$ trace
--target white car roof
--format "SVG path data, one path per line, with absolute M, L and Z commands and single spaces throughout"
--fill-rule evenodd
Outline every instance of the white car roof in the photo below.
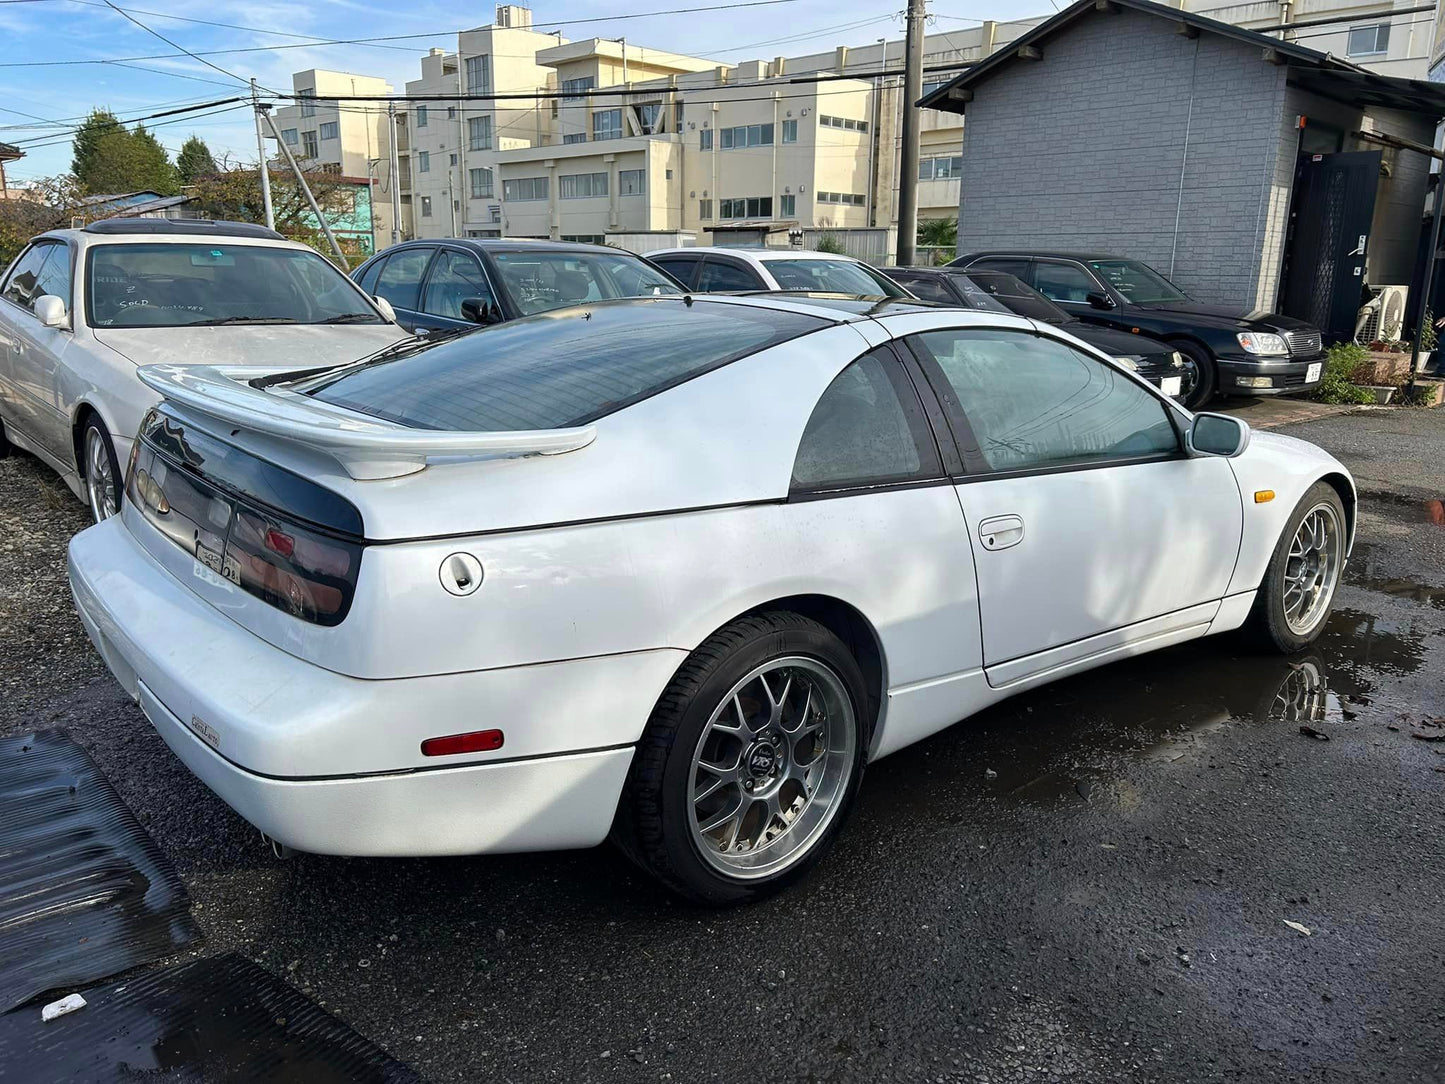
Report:
M 80 229 L 58 229 L 39 234 L 32 241 L 43 238 L 56 239 L 68 242 L 80 249 L 118 244 L 221 244 L 231 247 L 239 246 L 280 248 L 316 252 L 312 248 L 302 243 L 282 238 L 270 238 L 222 234 L 192 233 L 188 234 L 139 232 L 119 234 L 99 234 Z
M 860 263 L 864 262 L 852 256 L 801 249 L 737 248 L 722 246 L 694 246 L 659 250 L 642 254 L 648 257 L 655 257 L 671 255 L 692 255 L 719 254 L 738 258 L 753 264 L 764 264 L 771 261 L 782 260 L 837 260 Z

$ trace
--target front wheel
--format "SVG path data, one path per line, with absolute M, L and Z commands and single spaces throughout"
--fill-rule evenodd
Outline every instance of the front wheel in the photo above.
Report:
M 614 841 L 641 867 L 680 895 L 706 905 L 727 905 L 760 899 L 798 878 L 819 859 L 832 842 L 854 798 L 861 778 L 868 730 L 866 686 L 857 662 L 842 642 L 822 624 L 788 611 L 773 611 L 740 618 L 711 637 L 687 659 L 659 701 L 640 742 L 613 830 Z
M 1216 363 L 1206 350 L 1193 344 L 1181 342 L 1173 344 L 1186 361 L 1186 369 L 1181 398 L 1183 406 L 1190 411 L 1197 411 L 1208 405 L 1218 392 L 1218 379 Z
M 94 522 L 98 523 L 117 514 L 120 508 L 121 492 L 120 472 L 110 436 L 103 422 L 93 414 L 87 420 L 82 436 L 82 464 L 87 500 Z
M 1318 638 L 1331 611 L 1333 597 L 1343 572 L 1347 543 L 1346 517 L 1340 496 L 1330 484 L 1321 481 L 1310 488 L 1286 522 L 1265 575 L 1250 620 L 1250 630 L 1261 645 L 1286 654 L 1298 652 Z

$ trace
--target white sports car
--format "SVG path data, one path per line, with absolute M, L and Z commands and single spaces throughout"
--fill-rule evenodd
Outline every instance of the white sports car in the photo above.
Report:
M 1137 377 L 1048 324 L 913 301 L 722 297 L 619 300 L 546 313 L 357 366 L 297 373 L 153 366 L 140 375 L 166 399 L 146 420 L 132 455 L 124 514 L 82 532 L 70 545 L 70 577 L 79 611 L 96 646 L 174 751 L 224 800 L 280 847 L 343 855 L 461 854 L 594 846 L 612 833 L 631 857 L 677 892 L 711 904 L 753 899 L 799 876 L 836 837 L 867 764 L 1013 693 L 1108 661 L 1245 625 L 1274 650 L 1297 650 L 1319 635 L 1351 544 L 1356 500 L 1349 473 L 1321 449 L 1215 414 L 1191 416 Z

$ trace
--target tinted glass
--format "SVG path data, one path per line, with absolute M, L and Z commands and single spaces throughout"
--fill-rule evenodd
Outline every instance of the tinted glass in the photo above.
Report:
M 923 333 L 917 340 L 934 359 L 966 416 L 983 458 L 994 470 L 1014 470 L 1121 457 L 1142 457 L 1172 454 L 1179 450 L 1179 439 L 1161 401 L 1127 376 L 1054 340 L 1006 330 L 960 329 Z
M 951 305 L 956 305 L 960 303 L 942 280 L 930 277 L 920 277 L 916 278 L 900 275 L 895 277 L 918 298 L 941 302 Z
M 336 267 L 313 251 L 218 242 L 108 244 L 91 247 L 88 258 L 89 284 L 87 299 L 91 326 L 117 327 L 190 326 L 257 323 L 276 324 L 383 323 L 380 317 Z
M 425 313 L 459 320 L 463 318 L 461 306 L 463 301 L 472 298 L 482 298 L 490 305 L 493 301 L 492 293 L 476 257 L 456 250 L 444 249 L 438 254 L 428 277 L 422 309 Z
M 771 259 L 766 261 L 766 267 L 783 290 L 803 290 L 891 297 L 907 296 L 906 292 L 896 284 L 861 263 L 848 260 L 809 259 L 805 260 Z
M 31 308 L 34 298 L 38 296 L 36 287 L 40 274 L 56 246 L 52 243 L 34 245 L 25 252 L 12 270 L 6 282 L 3 295 L 8 300 L 27 309 Z
M 653 258 L 653 262 L 662 268 L 685 285 L 691 285 L 692 277 L 699 261 L 699 257 L 687 256 L 662 256 Z
M 593 420 L 737 358 L 828 325 L 828 321 L 813 316 L 728 305 L 660 300 L 594 306 L 531 317 L 492 326 L 395 358 L 360 364 L 292 387 L 320 399 L 413 427 L 465 431 L 508 431 L 565 427 Z
M 427 265 L 435 250 L 428 247 L 401 250 L 391 255 L 384 263 L 376 281 L 374 294 L 386 298 L 396 309 L 417 310 L 421 279 Z
M 979 260 L 974 261 L 968 265 L 968 270 L 985 270 L 1002 272 L 1013 275 L 1026 282 L 1030 280 L 1031 270 L 1031 261 L 1027 259 L 1004 257 L 986 257 Z
M 1010 273 L 990 272 L 972 272 L 954 278 L 954 283 L 969 292 L 983 295 L 998 309 L 1026 317 L 1053 323 L 1065 323 L 1074 319 L 1043 296 Z
M 1187 296 L 1161 275 L 1143 263 L 1131 260 L 1102 260 L 1091 262 L 1090 266 L 1107 282 L 1129 301 L 1139 303 L 1170 302 L 1186 300 Z
M 72 296 L 71 255 L 69 248 L 63 244 L 52 244 L 47 246 L 49 254 L 40 270 L 35 283 L 34 294 L 36 298 L 46 295 L 56 296 L 65 303 L 68 312 L 70 308 Z
M 748 291 L 766 288 L 765 284 L 756 273 L 742 265 L 709 257 L 704 261 L 697 289 L 702 292 Z
M 1034 267 L 1034 285 L 1045 297 L 1055 301 L 1086 303 L 1089 293 L 1099 291 L 1099 286 L 1088 273 L 1076 265 L 1043 261 L 1037 261 Z
M 876 484 L 935 476 L 939 470 L 931 440 L 920 420 L 916 395 L 888 351 L 875 351 L 850 364 L 829 386 L 814 409 L 800 443 L 792 478 L 794 489 L 827 489 Z
M 533 314 L 556 308 L 615 298 L 647 296 L 676 295 L 681 292 L 677 284 L 642 259 L 630 255 L 600 250 L 596 252 L 547 252 L 539 251 L 497 252 L 491 257 L 501 276 L 501 287 L 523 314 Z
M 385 262 L 385 258 L 372 261 L 357 279 L 358 284 L 362 290 L 369 294 L 375 295 L 375 285 L 382 266 Z

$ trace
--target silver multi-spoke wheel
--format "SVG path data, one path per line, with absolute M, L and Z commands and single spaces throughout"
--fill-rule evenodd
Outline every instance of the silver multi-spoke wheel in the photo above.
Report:
M 832 669 L 818 660 L 800 656 L 773 659 L 744 675 L 714 709 L 693 752 L 691 778 L 692 835 L 707 863 L 734 879 L 773 875 L 804 857 L 840 810 L 855 762 L 857 727 L 852 703 L 844 683 Z
M 100 522 L 116 514 L 119 509 L 118 481 L 112 455 L 105 436 L 99 429 L 92 425 L 86 429 L 84 443 L 84 454 L 87 496 L 94 520 Z
M 1343 556 L 1344 534 L 1339 514 L 1332 503 L 1321 502 L 1310 508 L 1299 525 L 1289 549 L 1282 581 L 1284 617 L 1289 629 L 1298 636 L 1306 636 L 1313 632 L 1328 611 L 1339 577 Z

